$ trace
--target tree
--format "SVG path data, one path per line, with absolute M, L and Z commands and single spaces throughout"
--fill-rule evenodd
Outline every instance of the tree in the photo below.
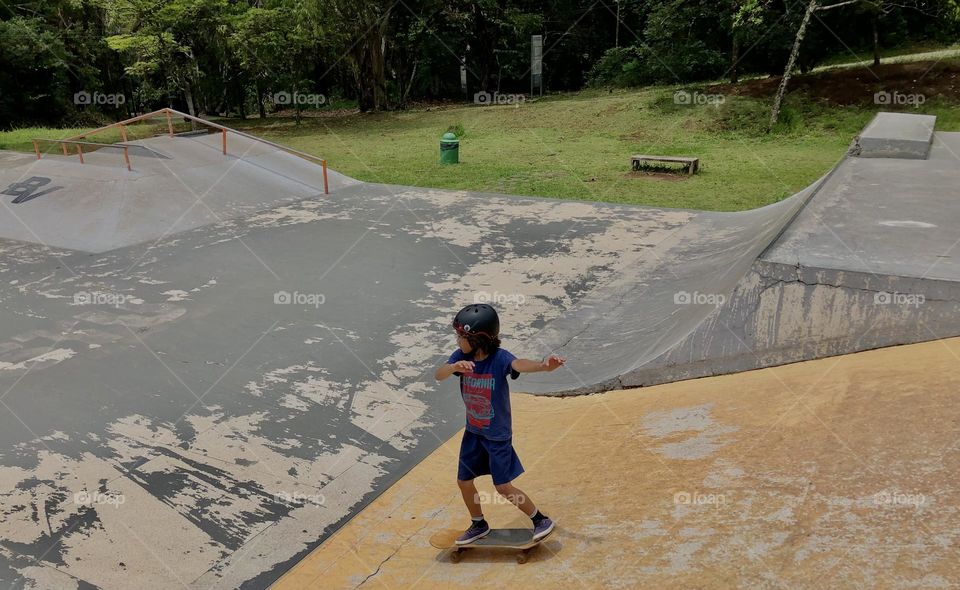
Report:
M 322 27 L 324 34 L 321 42 L 330 55 L 342 56 L 344 64 L 349 70 L 357 96 L 361 111 L 375 111 L 387 109 L 390 105 L 386 84 L 387 69 L 385 51 L 390 17 L 397 4 L 383 0 L 313 0 L 309 5 L 309 11 L 317 27 Z M 407 8 L 396 8 L 403 11 Z
M 922 0 L 914 0 L 914 4 L 909 5 L 891 0 L 847 0 L 828 5 L 821 5 L 819 0 L 810 0 L 797 31 L 791 52 L 775 97 L 771 112 L 770 123 L 771 129 L 778 123 L 783 99 L 785 95 L 793 69 L 795 65 L 811 18 L 816 13 L 854 5 L 874 14 L 874 19 L 876 15 L 885 14 L 897 9 L 906 8 L 917 10 L 923 10 L 926 3 Z M 876 21 L 874 20 L 874 63 L 879 65 L 879 55 L 877 47 Z
M 296 95 L 307 87 L 308 67 L 316 46 L 312 38 L 311 29 L 302 24 L 307 20 L 302 12 L 291 6 L 278 6 L 271 8 L 251 8 L 234 20 L 234 30 L 230 36 L 229 45 L 247 81 L 252 79 L 259 113 L 262 118 L 266 116 L 264 104 L 268 91 L 272 91 L 275 97 L 280 93 L 286 93 L 293 98 L 298 124 L 300 119 L 301 103 L 296 100 Z
M 783 98 L 785 94 L 799 51 L 802 42 L 811 17 L 818 8 L 819 4 L 818 0 L 811 0 L 808 4 L 798 29 L 794 43 L 783 75 L 775 97 L 771 113 L 770 126 L 772 129 L 778 122 Z
M 217 42 L 215 38 L 225 32 L 218 24 L 230 16 L 234 6 L 226 0 L 174 0 L 159 6 L 155 0 L 124 0 L 124 3 L 111 3 L 113 26 L 119 33 L 106 38 L 110 47 L 125 57 L 127 64 L 125 68 L 126 73 L 140 80 L 142 84 L 156 84 L 171 103 L 174 96 L 182 92 L 189 114 L 197 114 L 197 91 L 201 78 L 211 72 L 199 68 L 199 58 L 209 56 Z

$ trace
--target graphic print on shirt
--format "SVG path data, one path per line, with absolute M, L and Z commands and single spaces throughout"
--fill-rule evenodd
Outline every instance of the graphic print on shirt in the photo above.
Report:
M 494 414 L 491 401 L 494 384 L 494 376 L 490 374 L 465 373 L 462 378 L 461 392 L 466 408 L 467 423 L 477 428 L 483 429 L 489 426 Z

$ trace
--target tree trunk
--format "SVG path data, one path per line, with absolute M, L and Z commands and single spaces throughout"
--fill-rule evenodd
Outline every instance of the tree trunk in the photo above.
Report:
M 880 66 L 879 37 L 877 23 L 877 16 L 875 12 L 871 19 L 873 43 L 873 57 L 874 55 L 873 66 Z
M 783 99 L 785 95 L 792 71 L 796 62 L 800 47 L 806 32 L 807 27 L 813 12 L 817 9 L 819 0 L 810 0 L 800 25 L 783 75 L 775 97 L 771 114 L 770 125 L 771 130 L 778 123 Z
M 616 0 L 617 7 L 616 16 L 615 42 L 615 47 L 619 49 L 619 33 L 621 18 L 621 0 Z
M 295 112 L 295 125 L 298 126 L 302 123 L 301 113 L 301 105 L 299 100 L 297 99 L 298 95 L 298 85 L 295 84 L 293 88 L 292 100 L 294 104 Z
M 360 42 L 355 45 L 351 54 L 359 97 L 359 106 L 361 111 L 376 111 L 388 109 L 388 100 L 386 88 L 386 74 L 385 53 L 386 31 L 389 12 L 381 16 L 368 9 L 364 14 L 364 30 L 367 31 Z
M 196 117 L 196 111 L 192 89 L 192 84 L 188 79 L 184 85 L 184 90 L 185 98 L 188 110 L 188 114 L 192 117 Z M 196 123 L 192 118 L 190 121 L 191 126 L 191 130 L 196 130 Z
M 490 91 L 491 85 L 492 72 L 496 65 L 495 61 L 497 54 L 498 36 L 500 28 L 488 18 L 484 11 L 484 3 L 473 2 L 473 29 L 472 34 L 473 40 L 470 44 L 468 58 L 471 64 L 470 73 L 475 75 L 478 79 L 478 89 L 482 91 Z
M 398 106 L 401 108 L 406 108 L 407 100 L 415 79 L 419 63 L 419 60 L 414 60 L 409 79 L 400 97 L 400 102 Z
M 261 80 L 258 78 L 256 81 L 255 89 L 257 94 L 257 99 L 259 115 L 261 119 L 265 119 L 266 117 L 263 92 Z
M 732 42 L 731 55 L 730 78 L 730 83 L 734 84 L 738 83 L 738 71 L 739 49 L 739 37 L 734 33 Z

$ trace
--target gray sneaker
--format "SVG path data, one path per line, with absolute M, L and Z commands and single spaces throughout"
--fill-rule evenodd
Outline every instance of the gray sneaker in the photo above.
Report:
M 533 541 L 539 541 L 551 533 L 555 527 L 555 523 L 549 518 L 544 518 L 534 527 Z
M 491 530 L 488 524 L 485 521 L 481 523 L 474 523 L 459 537 L 455 541 L 455 545 L 467 545 L 487 535 Z

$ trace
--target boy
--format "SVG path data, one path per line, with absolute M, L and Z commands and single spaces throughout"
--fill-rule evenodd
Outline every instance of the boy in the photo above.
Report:
M 537 509 L 529 497 L 510 483 L 524 471 L 512 444 L 511 413 L 507 375 L 515 379 L 522 373 L 554 370 L 563 365 L 566 360 L 552 355 L 543 361 L 520 359 L 500 347 L 498 314 L 490 305 L 475 304 L 464 307 L 453 320 L 459 347 L 434 374 L 439 382 L 453 375 L 460 376 L 461 394 L 466 407 L 466 427 L 461 445 L 458 473 L 458 485 L 467 508 L 472 518 L 472 524 L 456 541 L 456 545 L 466 545 L 487 535 L 491 531 L 483 515 L 474 478 L 480 475 L 491 474 L 497 491 L 532 519 L 534 530 L 533 540 L 545 538 L 554 528 L 554 523 Z

